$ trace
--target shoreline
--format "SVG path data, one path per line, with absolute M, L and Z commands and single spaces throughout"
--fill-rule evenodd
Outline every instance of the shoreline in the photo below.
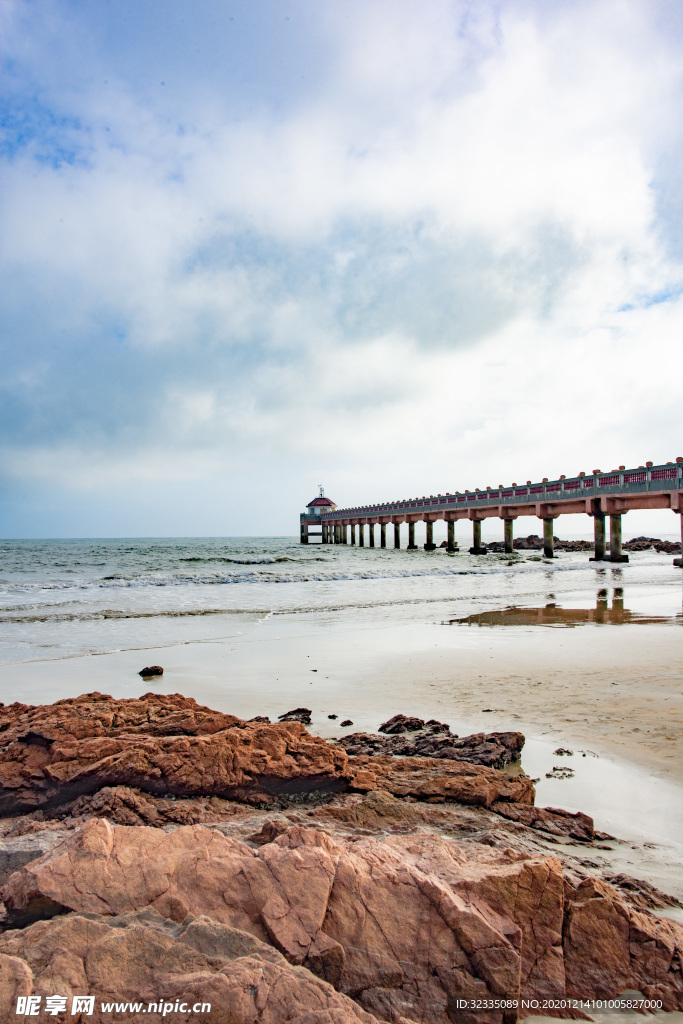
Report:
M 683 659 L 683 628 L 677 625 L 624 623 L 618 627 L 588 623 L 572 628 L 533 626 L 483 628 L 427 622 L 375 622 L 341 611 L 262 617 L 230 635 L 176 641 L 170 644 L 7 664 L 0 669 L 6 702 L 44 703 L 96 689 L 118 696 L 134 696 L 153 688 L 155 692 L 178 692 L 242 717 L 282 713 L 299 703 L 313 700 L 321 717 L 313 726 L 322 735 L 334 735 L 334 727 L 325 717 L 334 711 L 370 732 L 395 712 L 448 719 L 454 729 L 471 731 L 519 728 L 528 735 L 549 736 L 561 743 L 593 748 L 683 784 L 683 688 L 678 667 Z M 164 665 L 166 675 L 147 684 L 136 675 L 142 663 L 150 661 Z

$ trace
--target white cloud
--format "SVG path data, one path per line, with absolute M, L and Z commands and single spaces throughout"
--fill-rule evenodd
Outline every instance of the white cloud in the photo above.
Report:
M 168 106 L 101 54 L 82 25 L 68 26 L 60 3 L 52 4 L 49 29 L 30 42 L 23 6 L 10 41 L 34 78 L 53 32 L 64 35 L 63 54 L 82 44 L 92 89 L 79 95 L 73 69 L 52 59 L 40 103 L 66 118 L 62 127 L 36 130 L 35 140 L 5 162 L 0 226 L 11 354 L 6 392 L 12 404 L 4 465 L 7 478 L 76 487 L 118 479 L 208 479 L 222 464 L 250 464 L 256 474 L 276 460 L 299 476 L 321 462 L 358 487 L 440 490 L 589 467 L 582 463 L 668 458 L 677 422 L 675 372 L 653 384 L 642 365 L 674 367 L 679 361 L 681 267 L 665 246 L 670 227 L 656 181 L 679 145 L 680 38 L 661 30 L 659 5 L 617 0 L 564 5 L 435 3 L 424 6 L 376 1 L 304 8 L 308 27 L 335 56 L 308 89 L 277 108 L 221 93 L 197 103 L 181 131 Z M 59 144 L 75 155 L 59 162 Z

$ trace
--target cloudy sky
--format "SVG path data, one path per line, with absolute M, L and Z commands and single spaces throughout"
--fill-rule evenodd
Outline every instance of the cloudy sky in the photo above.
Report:
M 206 0 L 3 0 L 0 11 L 3 74 L 0 152 L 0 535 L 7 536 L 237 535 L 295 533 L 298 513 L 322 482 L 333 499 L 345 505 L 672 459 L 683 453 L 681 410 L 683 311 L 683 5 L 671 0 Z

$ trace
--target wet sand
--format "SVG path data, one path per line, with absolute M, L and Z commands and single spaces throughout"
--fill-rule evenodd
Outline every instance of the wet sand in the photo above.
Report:
M 98 688 L 118 696 L 134 695 L 154 687 L 167 692 L 182 692 L 222 710 L 248 717 L 257 714 L 277 715 L 302 702 L 314 709 L 322 733 L 337 728 L 325 718 L 329 712 L 352 718 L 357 726 L 374 731 L 386 715 L 401 711 L 450 721 L 459 731 L 513 729 L 618 756 L 678 782 L 683 782 L 683 632 L 680 624 L 625 623 L 617 628 L 592 622 L 572 629 L 522 625 L 509 628 L 435 620 L 431 623 L 366 623 L 344 610 L 301 616 L 280 615 L 244 624 L 242 630 L 223 637 L 219 620 L 215 624 L 215 639 L 101 655 L 10 665 L 1 668 L 3 699 L 46 702 Z M 166 670 L 162 680 L 143 683 L 136 674 L 143 663 L 160 662 Z

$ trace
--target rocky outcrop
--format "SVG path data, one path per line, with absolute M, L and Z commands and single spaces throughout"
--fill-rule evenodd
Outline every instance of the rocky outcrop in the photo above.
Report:
M 563 930 L 563 943 L 567 993 L 570 997 L 596 999 L 612 997 L 614 993 L 630 989 L 641 991 L 646 998 L 660 1000 L 664 1010 L 683 1009 L 683 925 L 636 909 L 623 900 L 615 888 L 596 879 L 588 879 L 575 889 L 567 891 L 567 907 Z
M 189 824 L 225 822 L 235 816 L 247 817 L 258 812 L 244 804 L 216 797 L 192 797 L 181 799 L 166 797 L 157 797 L 126 786 L 105 787 L 94 794 L 81 797 L 56 809 L 53 813 L 60 819 L 73 823 L 83 823 L 92 816 L 105 817 L 118 824 L 133 825 L 150 825 L 162 827 L 172 824 L 185 825 Z
M 659 538 L 640 536 L 627 541 L 623 545 L 624 550 L 635 551 L 643 551 L 653 549 L 659 553 L 679 553 L 681 550 L 680 542 L 665 541 Z
M 376 1024 L 376 1018 L 307 970 L 291 964 L 271 946 L 249 934 L 206 917 L 188 918 L 179 926 L 150 909 L 111 917 L 72 915 L 34 924 L 23 931 L 9 931 L 0 937 L 0 1020 L 15 1020 L 17 996 L 34 993 L 43 996 L 66 995 L 68 1011 L 58 1019 L 77 1020 L 69 1014 L 73 995 L 96 995 L 94 1012 L 80 1018 L 93 1024 L 103 1024 L 122 1017 L 102 1008 L 102 1003 L 137 1003 L 144 1018 L 132 1017 L 129 1008 L 125 1019 L 142 1019 L 152 1024 L 170 1019 L 186 1024 L 191 1021 L 210 1021 L 214 1024 L 285 1024 L 293 1021 L 310 1024 Z M 176 1011 L 176 1001 L 187 1010 Z
M 278 721 L 297 721 L 305 725 L 310 725 L 312 712 L 311 709 L 300 707 L 278 716 Z
M 497 768 L 502 768 L 519 760 L 525 739 L 523 733 L 509 732 L 478 733 L 463 737 L 451 732 L 449 725 L 433 720 L 426 722 L 418 718 L 397 715 L 379 727 L 379 732 L 385 734 L 355 733 L 335 741 L 348 753 L 354 755 L 392 754 L 398 756 L 421 756 L 465 761 L 474 764 Z
M 15 1006 L 17 995 L 91 993 L 103 1002 L 193 998 L 213 1004 L 209 1020 L 235 1024 L 343 1024 L 387 1022 L 394 1024 L 513 1024 L 512 1010 L 464 1011 L 461 999 L 612 998 L 628 987 L 662 1001 L 665 1009 L 683 1009 L 683 927 L 649 915 L 646 909 L 673 902 L 649 885 L 624 875 L 589 877 L 601 865 L 585 857 L 585 846 L 600 836 L 588 815 L 534 806 L 533 780 L 448 755 L 348 752 L 309 735 L 299 721 L 247 723 L 176 695 L 118 701 L 92 694 L 43 708 L 0 707 L 0 806 L 30 813 L 0 822 L 0 896 L 6 908 L 0 938 L 0 1008 Z M 459 739 L 445 723 L 395 716 L 367 741 L 391 744 L 457 742 L 474 754 L 484 744 L 521 750 L 521 734 L 497 733 Z
M 355 789 L 365 791 L 378 785 L 402 795 L 489 805 L 494 800 L 534 801 L 530 781 L 471 769 L 480 764 L 505 764 L 518 757 L 525 738 L 519 733 L 485 733 L 458 739 L 445 724 L 416 721 L 422 728 L 409 734 L 377 735 L 357 734 L 336 745 L 310 735 L 299 721 L 249 722 L 216 712 L 180 695 L 147 694 L 141 699 L 118 700 L 96 693 L 46 706 L 13 705 L 0 709 L 0 815 L 68 807 L 71 817 L 109 814 L 116 821 L 134 824 L 188 823 L 211 820 L 208 807 L 170 806 L 174 797 L 191 797 L 199 801 L 216 800 L 215 814 L 224 815 L 226 800 L 267 806 L 275 800 Z M 410 757 L 373 756 L 370 763 L 356 757 L 351 766 L 346 749 L 365 754 L 383 750 L 383 744 L 392 754 L 415 755 Z M 298 715 L 309 709 L 297 709 L 287 715 Z
M 150 908 L 171 924 L 175 940 L 184 941 L 178 930 L 197 917 L 209 918 L 217 934 L 233 928 L 282 954 L 290 964 L 329 983 L 379 1020 L 441 1024 L 448 1019 L 504 1021 L 504 1011 L 456 1016 L 458 998 L 611 998 L 629 987 L 661 1000 L 666 1009 L 683 1008 L 683 926 L 635 910 L 610 885 L 590 879 L 573 886 L 558 859 L 440 838 L 434 834 L 333 838 L 319 829 L 295 825 L 255 847 L 202 826 L 182 827 L 168 834 L 149 827 L 114 827 L 104 820 L 92 820 L 40 860 L 13 875 L 2 891 L 11 923 L 25 925 L 34 917 L 54 916 L 19 933 L 10 930 L 0 941 L 0 953 L 26 963 L 33 972 L 43 937 L 77 919 L 64 913 L 96 914 L 103 927 L 116 927 L 116 919 Z M 77 936 L 68 944 L 61 936 L 58 946 L 78 958 Z M 210 969 L 230 976 L 224 964 Z M 236 1015 L 230 1021 L 260 1019 Z M 172 964 L 177 952 L 164 954 Z
M 500 801 L 491 805 L 491 810 L 511 820 L 518 821 L 531 828 L 538 829 L 553 835 L 565 837 L 585 842 L 592 842 L 595 837 L 593 818 L 581 812 L 571 812 L 557 808 L 541 808 L 529 805 Z
M 425 757 L 394 757 L 386 755 L 349 757 L 349 769 L 352 774 L 353 788 L 363 792 L 382 788 L 396 796 L 429 801 L 433 803 L 446 801 L 490 807 L 497 801 L 511 801 L 518 804 L 533 804 L 535 792 L 532 780 L 525 776 L 512 776 L 484 766 Z
M 590 541 L 584 540 L 563 540 L 557 537 L 553 537 L 553 542 L 555 550 L 573 551 L 585 551 L 592 550 L 593 545 Z M 514 550 L 542 550 L 544 543 L 543 538 L 538 535 L 529 535 L 526 537 L 518 537 L 514 538 L 513 545 Z M 505 551 L 505 546 L 503 541 L 494 541 L 492 542 L 487 542 L 487 548 L 491 551 L 501 553 Z
M 348 788 L 346 753 L 309 734 L 299 722 L 251 723 L 214 711 L 180 695 L 159 695 L 150 693 L 139 699 L 118 700 L 96 693 L 39 707 L 16 705 L 0 708 L 0 815 L 56 806 L 107 786 L 130 786 L 154 795 L 214 796 L 258 803 L 267 802 L 280 793 L 332 791 Z

